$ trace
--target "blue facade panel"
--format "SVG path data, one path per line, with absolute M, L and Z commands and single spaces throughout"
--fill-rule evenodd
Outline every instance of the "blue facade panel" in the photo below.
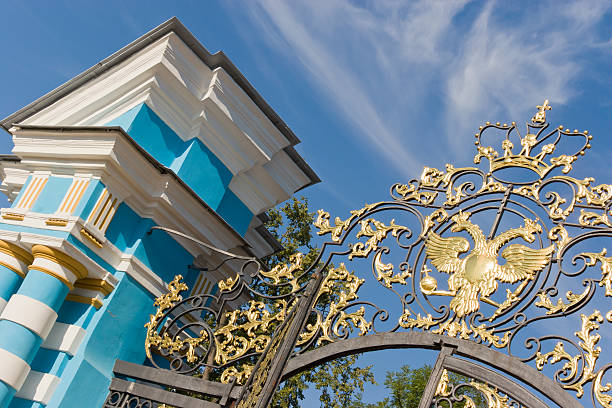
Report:
M 31 210 L 35 212 L 53 214 L 59 207 L 73 180 L 72 178 L 50 176 L 37 199 L 33 204 Z

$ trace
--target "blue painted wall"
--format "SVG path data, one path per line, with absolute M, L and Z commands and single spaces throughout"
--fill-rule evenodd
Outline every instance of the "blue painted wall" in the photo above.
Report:
M 43 188 L 37 199 L 33 204 L 31 210 L 35 212 L 46 213 L 51 214 L 57 211 L 73 180 L 73 178 L 50 176 L 47 182 Z
M 144 325 L 149 319 L 149 314 L 154 312 L 152 296 L 130 277 L 119 271 L 116 276 L 119 280 L 117 287 L 104 302 L 102 308 L 94 313 L 89 313 L 86 307 L 80 311 L 78 305 L 68 301 L 59 313 L 58 321 L 81 325 L 87 330 L 87 334 L 81 346 L 74 357 L 64 356 L 63 361 L 58 363 L 51 354 L 48 358 L 53 361 L 52 366 L 59 368 L 62 379 L 50 402 L 48 407 L 79 408 L 86 406 L 82 403 L 87 400 L 87 406 L 96 407 L 102 406 L 112 375 L 112 369 L 116 358 L 142 364 L 145 358 L 144 343 L 146 332 Z
M 127 204 L 122 203 L 118 208 L 106 232 L 106 238 L 121 251 L 127 254 L 132 254 L 164 280 L 169 282 L 177 274 L 183 274 L 187 279 L 188 284 L 192 284 L 193 277 L 184 275 L 188 267 L 193 261 L 193 256 L 164 231 L 154 230 L 151 234 L 147 234 L 155 224 L 151 219 L 139 217 Z
M 229 189 L 229 184 L 232 178 L 232 174 L 214 154 L 198 139 L 183 140 L 150 108 L 145 104 L 140 104 L 106 125 L 111 126 L 120 126 L 144 149 L 159 162 L 172 170 L 202 199 L 241 235 L 245 234 L 253 215 L 246 206 Z
M 28 186 L 31 182 L 33 177 L 31 176 L 32 175 L 28 176 L 25 182 L 14 201 L 11 204 L 11 208 L 17 207 L 16 206 L 16 205 L 20 200 L 24 194 Z

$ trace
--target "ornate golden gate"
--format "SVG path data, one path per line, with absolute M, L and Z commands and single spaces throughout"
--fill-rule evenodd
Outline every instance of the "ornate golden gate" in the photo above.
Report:
M 241 273 L 221 283 L 219 295 L 201 295 L 183 299 L 180 294 L 186 288 L 178 276 L 169 286 L 169 293 L 156 300 L 157 312 L 147 325 L 146 352 L 154 366 L 159 363 L 153 352 L 169 361 L 169 369 L 141 375 L 141 379 L 170 386 L 180 397 L 131 391 L 119 378 L 113 385 L 105 406 L 211 406 L 266 407 L 280 381 L 305 369 L 340 356 L 374 350 L 396 348 L 426 348 L 440 351 L 419 407 L 475 406 L 465 390 L 481 393 L 490 407 L 578 407 L 584 405 L 612 407 L 612 387 L 606 380 L 611 355 L 602 351 L 600 332 L 612 333 L 612 257 L 607 256 L 605 245 L 612 237 L 612 185 L 570 176 L 575 162 L 592 146 L 589 132 L 550 126 L 546 121 L 547 100 L 528 123 L 524 134 L 516 124 L 485 123 L 476 134 L 474 166 L 457 168 L 449 164 L 444 170 L 426 167 L 418 180 L 391 186 L 392 200 L 370 204 L 332 222 L 330 214 L 320 209 L 315 225 L 319 235 L 329 236 L 315 262 L 306 269 L 302 254 L 295 254 L 290 264 L 263 271 L 256 259 L 227 254 L 225 262 L 241 262 Z M 204 374 L 200 387 L 182 384 L 176 374 Z M 134 378 L 134 368 L 119 361 L 115 373 Z M 467 383 L 450 384 L 448 372 L 455 372 L 471 378 Z M 244 302 L 244 306 L 227 312 L 227 304 Z

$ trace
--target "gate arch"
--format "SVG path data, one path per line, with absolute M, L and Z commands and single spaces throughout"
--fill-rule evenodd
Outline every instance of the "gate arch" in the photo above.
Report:
M 420 406 L 461 401 L 460 388 L 469 386 L 484 394 L 491 406 L 509 406 L 514 403 L 532 407 L 547 406 L 518 382 L 529 383 L 560 407 L 577 407 L 590 397 L 593 406 L 612 407 L 612 388 L 606 377 L 612 364 L 606 360 L 601 334 L 612 321 L 612 257 L 607 256 L 605 245 L 612 237 L 612 184 L 596 184 L 592 177 L 578 178 L 569 175 L 575 163 L 592 145 L 589 133 L 550 126 L 546 121 L 547 102 L 543 103 L 522 132 L 516 124 L 485 123 L 476 134 L 474 166 L 458 167 L 448 164 L 444 170 L 426 167 L 419 178 L 391 187 L 391 200 L 366 205 L 343 220 L 320 209 L 315 224 L 319 235 L 330 237 L 311 266 L 304 265 L 304 256 L 296 253 L 289 264 L 263 270 L 255 258 L 239 256 L 199 243 L 224 255 L 218 267 L 231 262 L 240 263 L 240 274 L 219 283 L 219 294 L 183 298 L 180 293 L 187 289 L 178 276 L 169 286 L 169 292 L 156 300 L 157 312 L 147 324 L 146 354 L 153 364 L 162 367 L 153 353 L 163 356 L 171 371 L 182 374 L 206 372 L 222 382 L 242 385 L 235 399 L 238 408 L 267 406 L 280 380 L 308 366 L 354 352 L 405 347 L 439 348 L 439 356 Z M 470 383 L 452 387 L 444 370 L 455 371 L 475 378 Z M 379 306 L 380 302 L 392 302 L 391 307 Z M 501 375 L 483 364 L 506 373 Z M 500 148 L 493 148 L 496 136 Z
M 410 333 L 385 333 L 353 338 L 330 344 L 291 358 L 288 362 L 282 375 L 283 380 L 299 373 L 304 370 L 337 358 L 349 355 L 372 351 L 395 349 L 418 348 L 436 350 L 449 349 L 453 354 L 441 356 L 447 362 L 441 368 L 448 368 L 462 375 L 471 376 L 480 381 L 492 383 L 507 395 L 511 395 L 524 406 L 545 408 L 549 406 L 517 382 L 510 380 L 485 366 L 490 366 L 507 374 L 525 384 L 531 385 L 559 406 L 580 408 L 582 406 L 550 378 L 533 368 L 525 365 L 513 358 L 484 346 L 468 341 L 430 333 L 414 332 Z M 466 357 L 474 360 L 481 364 L 457 358 L 455 356 Z M 440 379 L 436 378 L 435 383 Z

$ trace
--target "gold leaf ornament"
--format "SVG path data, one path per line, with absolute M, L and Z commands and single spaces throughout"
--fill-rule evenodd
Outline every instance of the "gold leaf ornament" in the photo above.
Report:
M 594 266 L 597 262 L 601 262 L 602 277 L 599 282 L 599 286 L 605 287 L 605 296 L 612 296 L 612 257 L 606 257 L 607 251 L 605 248 L 599 253 L 583 253 L 583 255 L 588 258 L 586 265 L 589 266 Z
M 281 264 L 274 267 L 269 271 L 260 270 L 260 274 L 273 280 L 274 284 L 279 284 L 287 281 L 291 286 L 293 292 L 299 289 L 298 277 L 295 276 L 295 272 L 303 270 L 303 254 L 298 252 L 290 256 L 288 264 Z
M 550 298 L 543 292 L 539 292 L 537 295 L 539 300 L 534 303 L 535 306 L 547 309 L 546 315 L 554 314 L 560 312 L 564 312 L 579 302 L 586 297 L 589 292 L 588 286 L 582 294 L 575 294 L 571 291 L 567 291 L 565 296 L 568 302 L 566 304 L 562 299 L 558 299 L 557 303 L 553 304 Z
M 233 278 L 231 277 L 224 280 L 220 280 L 218 283 L 218 287 L 220 292 L 231 292 L 239 281 L 239 275 L 235 275 L 237 276 Z
M 320 230 L 316 233 L 319 235 L 323 235 L 331 233 L 331 238 L 333 242 L 339 242 L 343 232 L 348 230 L 351 224 L 354 220 L 381 203 L 375 203 L 373 204 L 367 204 L 362 208 L 358 210 L 350 210 L 351 215 L 347 220 L 343 221 L 338 217 L 335 218 L 335 225 L 331 227 L 330 220 L 330 214 L 324 210 L 320 209 L 317 211 L 318 215 L 313 225 Z
M 394 274 L 394 268 L 393 264 L 389 263 L 383 263 L 380 258 L 381 258 L 382 252 L 378 252 L 374 258 L 374 266 L 377 276 L 377 280 L 382 283 L 384 287 L 391 288 L 393 283 L 398 283 L 406 286 L 406 278 L 411 277 L 411 272 L 407 269 L 395 275 Z
M 341 335 L 340 330 L 355 328 L 359 330 L 359 335 L 366 335 L 371 329 L 373 324 L 365 319 L 365 310 L 363 306 L 354 312 L 347 314 L 344 310 L 350 303 L 358 298 L 357 292 L 365 280 L 358 278 L 352 273 L 348 271 L 345 265 L 342 262 L 338 267 L 330 269 L 327 275 L 324 279 L 315 300 L 315 305 L 319 301 L 324 294 L 329 294 L 334 292 L 334 285 L 340 285 L 341 289 L 337 296 L 337 299 L 330 302 L 325 318 L 317 313 L 316 322 L 308 324 L 298 340 L 298 345 L 304 344 L 314 337 L 317 333 L 321 333 L 317 341 L 317 345 L 334 342 L 336 337 Z
M 564 376 L 559 379 L 562 387 L 576 392 L 576 397 L 581 398 L 584 394 L 584 386 L 592 382 L 595 399 L 605 407 L 610 407 L 612 396 L 605 393 L 612 389 L 611 384 L 601 385 L 604 369 L 597 371 L 595 368 L 602 349 L 597 345 L 600 339 L 600 335 L 592 332 L 599 329 L 599 324 L 603 323 L 604 319 L 599 311 L 595 310 L 591 315 L 581 314 L 581 330 L 574 334 L 579 340 L 578 345 L 583 352 L 573 356 L 566 351 L 562 341 L 557 342 L 552 351 L 545 353 L 537 352 L 535 361 L 537 369 L 541 371 L 546 363 L 554 364 L 563 361 Z
M 284 321 L 289 305 L 286 300 L 278 300 L 274 306 L 277 312 L 271 312 L 263 302 L 251 300 L 247 310 L 237 310 L 226 313 L 226 323 L 214 332 L 216 348 L 215 355 L 215 363 L 222 365 L 240 358 L 251 351 L 262 352 L 270 342 L 270 337 L 276 326 Z
M 166 332 L 158 333 L 156 329 L 165 311 L 173 307 L 178 302 L 182 300 L 181 292 L 188 289 L 187 285 L 182 282 L 182 276 L 178 275 L 167 285 L 169 292 L 157 297 L 154 303 L 158 308 L 155 315 L 150 315 L 150 321 L 143 326 L 147 328 L 145 343 L 145 351 L 148 358 L 152 360 L 151 348 L 156 348 L 161 351 L 164 350 L 169 353 L 184 353 L 188 362 L 193 363 L 197 361 L 199 357 L 195 353 L 196 348 L 209 340 L 208 333 L 204 329 L 200 331 L 199 337 L 195 338 L 190 337 L 184 332 L 179 336 L 172 337 Z
M 373 219 L 367 219 L 360 221 L 361 229 L 356 235 L 357 238 L 368 237 L 368 239 L 365 243 L 361 242 L 352 245 L 352 252 L 347 256 L 351 260 L 355 257 L 366 257 L 373 251 L 378 249 L 378 244 L 387 237 L 388 233 L 392 233 L 392 236 L 397 237 L 400 232 L 409 230 L 408 228 L 400 225 L 396 225 L 393 219 L 388 226 L 381 222 Z

